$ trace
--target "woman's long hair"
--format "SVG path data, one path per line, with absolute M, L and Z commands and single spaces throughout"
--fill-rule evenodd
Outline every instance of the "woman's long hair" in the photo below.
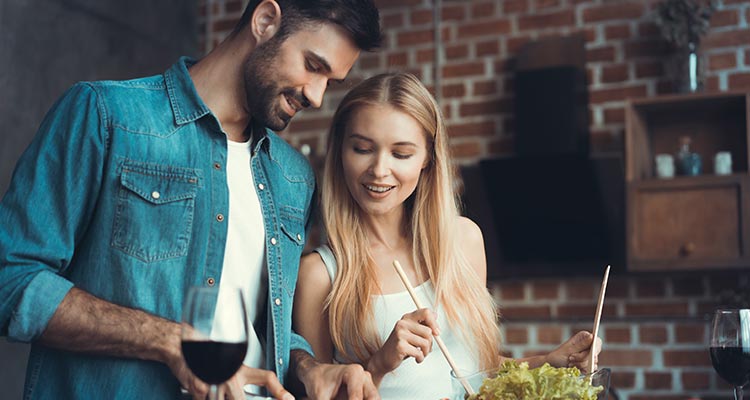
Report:
M 335 114 L 329 134 L 322 186 L 322 216 L 329 244 L 335 256 L 338 267 L 332 290 L 327 300 L 330 333 L 335 346 L 348 361 L 366 360 L 382 346 L 374 327 L 372 306 L 373 296 L 379 294 L 378 279 L 367 235 L 363 227 L 361 210 L 349 192 L 343 173 L 342 150 L 347 122 L 354 111 L 363 106 L 386 104 L 412 117 L 421 125 L 427 140 L 428 164 L 422 171 L 416 190 L 405 202 L 406 227 L 412 238 L 413 260 L 420 276 L 427 276 L 435 287 L 436 306 L 445 310 L 449 325 L 458 332 L 469 348 L 478 350 L 479 363 L 482 368 L 496 367 L 498 363 L 500 340 L 497 314 L 494 301 L 466 258 L 456 226 L 459 214 L 458 199 L 453 187 L 454 172 L 450 159 L 446 130 L 439 107 L 428 91 L 415 76 L 403 73 L 392 73 L 375 76 L 359 84 L 344 97 Z

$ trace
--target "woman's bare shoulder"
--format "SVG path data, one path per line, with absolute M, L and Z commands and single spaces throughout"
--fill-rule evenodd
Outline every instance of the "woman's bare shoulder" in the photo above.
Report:
M 474 221 L 466 217 L 462 216 L 458 216 L 456 223 L 458 229 L 459 237 L 473 244 L 481 244 L 483 247 L 483 237 L 481 229 Z
M 299 270 L 299 275 L 297 284 L 298 288 L 302 286 L 313 287 L 326 288 L 330 290 L 331 284 L 331 280 L 325 265 L 320 255 L 316 252 L 311 252 L 301 258 Z

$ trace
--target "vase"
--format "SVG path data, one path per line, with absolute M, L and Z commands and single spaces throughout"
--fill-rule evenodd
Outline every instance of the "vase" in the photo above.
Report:
M 704 84 L 705 66 L 698 47 L 697 43 L 688 43 L 686 47 L 678 48 L 674 53 L 668 71 L 675 85 L 677 91 L 681 93 L 694 93 L 702 90 Z
M 699 74 L 698 70 L 699 66 L 698 60 L 697 45 L 690 42 L 688 52 L 688 90 L 691 92 L 695 92 L 702 88 L 702 79 L 699 80 Z

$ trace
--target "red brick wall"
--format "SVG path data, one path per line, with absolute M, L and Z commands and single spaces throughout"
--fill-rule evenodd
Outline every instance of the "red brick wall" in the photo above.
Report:
M 736 288 L 743 282 L 747 282 L 748 276 L 733 273 L 711 274 L 692 274 L 684 276 L 647 275 L 631 276 L 611 275 L 604 308 L 600 336 L 606 344 L 600 358 L 600 365 L 612 369 L 612 383 L 621 399 L 638 400 L 652 399 L 731 398 L 729 387 L 713 370 L 707 349 L 711 314 L 723 292 Z M 574 279 L 540 279 L 512 280 L 491 284 L 490 288 L 500 304 L 506 351 L 515 358 L 547 352 L 579 330 L 591 330 L 600 281 L 599 277 Z
M 672 91 L 671 85 L 664 76 L 664 61 L 670 47 L 661 39 L 653 18 L 656 0 L 444 0 L 441 20 L 444 56 L 441 71 L 443 79 L 442 91 L 445 114 L 450 130 L 454 154 L 460 163 L 471 163 L 481 158 L 512 153 L 513 133 L 513 58 L 524 43 L 541 37 L 581 32 L 585 34 L 590 103 L 592 149 L 597 152 L 622 151 L 625 101 L 628 97 L 650 96 Z M 350 82 L 385 71 L 397 69 L 415 72 L 432 88 L 435 51 L 432 16 L 433 0 L 378 0 L 386 39 L 382 51 L 362 56 L 350 75 Z M 750 89 L 750 3 L 736 0 L 725 0 L 712 19 L 712 27 L 700 47 L 707 66 L 706 90 Z M 296 118 L 284 135 L 293 145 L 310 144 L 317 154 L 321 154 L 326 130 L 331 115 L 347 87 L 333 87 L 327 94 L 323 109 L 306 112 Z M 200 0 L 204 46 L 207 50 L 220 41 L 231 29 L 241 13 L 244 2 L 239 0 Z
M 482 158 L 510 154 L 513 146 L 513 58 L 525 42 L 541 37 L 582 32 L 585 36 L 590 105 L 592 149 L 596 152 L 622 152 L 625 100 L 629 97 L 652 96 L 672 90 L 664 75 L 665 55 L 669 50 L 652 21 L 655 0 L 443 0 L 441 30 L 443 41 L 441 101 L 449 127 L 452 148 L 459 163 L 472 163 Z M 646 399 L 731 398 L 727 386 L 712 370 L 706 347 L 708 338 L 706 314 L 714 307 L 719 287 L 738 283 L 735 275 L 704 274 L 681 277 L 642 275 L 622 277 L 612 276 L 603 319 L 602 336 L 607 343 L 600 364 L 613 368 L 613 384 L 619 389 L 620 399 L 639 400 Z M 507 348 L 515 357 L 548 350 L 579 329 L 591 329 L 598 279 L 551 279 L 502 281 L 491 285 L 503 312 Z M 350 83 L 387 70 L 407 70 L 418 74 L 428 86 L 434 89 L 433 0 L 377 0 L 387 38 L 382 51 L 362 56 L 348 78 Z M 706 90 L 750 89 L 750 1 L 724 0 L 700 49 L 707 63 Z M 326 131 L 332 114 L 348 86 L 334 86 L 327 92 L 322 109 L 299 114 L 282 136 L 295 146 L 309 143 L 315 155 L 322 155 Z M 203 45 L 207 51 L 224 38 L 239 17 L 245 2 L 238 0 L 199 0 Z

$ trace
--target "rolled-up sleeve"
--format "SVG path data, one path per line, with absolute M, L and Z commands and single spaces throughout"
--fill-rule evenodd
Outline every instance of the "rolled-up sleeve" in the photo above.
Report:
M 93 213 L 102 178 L 102 168 L 107 143 L 106 110 L 98 99 L 97 92 L 91 84 L 80 83 L 68 90 L 49 111 L 31 144 L 18 161 L 8 190 L 0 203 L 0 334 L 16 341 L 32 341 L 41 335 L 63 298 L 74 285 L 64 277 L 75 252 L 76 245 L 84 234 Z
M 314 356 L 313 350 L 307 341 L 303 337 L 296 333 L 292 331 L 290 342 L 290 350 L 303 350 Z

